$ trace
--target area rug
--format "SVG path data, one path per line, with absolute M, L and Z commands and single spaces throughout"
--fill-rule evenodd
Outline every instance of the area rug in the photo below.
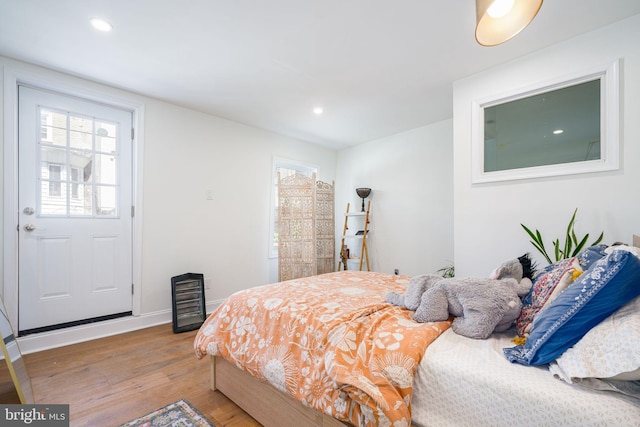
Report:
M 182 399 L 134 420 L 125 423 L 120 427 L 216 427 L 186 400 Z

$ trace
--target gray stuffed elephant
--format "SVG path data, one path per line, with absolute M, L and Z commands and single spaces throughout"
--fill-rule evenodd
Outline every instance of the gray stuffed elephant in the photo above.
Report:
M 522 307 L 521 297 L 526 295 L 532 286 L 531 277 L 534 272 L 530 257 L 526 254 L 520 258 L 508 261 L 495 270 L 489 278 L 446 278 L 433 274 L 426 274 L 413 277 L 408 284 L 404 295 L 393 292 L 386 295 L 386 300 L 391 303 L 415 311 L 414 320 L 418 322 L 431 322 L 447 320 L 451 316 L 455 316 L 451 327 L 455 333 L 472 338 L 486 339 L 495 331 L 503 331 L 509 328 L 518 317 Z

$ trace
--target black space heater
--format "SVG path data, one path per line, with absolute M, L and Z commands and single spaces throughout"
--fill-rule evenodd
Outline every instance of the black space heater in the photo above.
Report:
M 197 273 L 188 273 L 171 278 L 173 315 L 173 332 L 176 333 L 188 331 L 196 329 L 202 325 L 206 318 L 206 310 L 204 280 L 204 275 Z

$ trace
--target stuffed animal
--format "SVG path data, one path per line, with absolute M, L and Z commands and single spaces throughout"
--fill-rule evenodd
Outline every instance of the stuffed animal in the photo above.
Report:
M 402 295 L 392 292 L 386 295 L 386 300 L 391 303 L 415 311 L 414 320 L 418 322 L 431 322 L 447 320 L 451 316 L 455 316 L 451 327 L 455 333 L 472 338 L 486 339 L 495 331 L 506 331 L 519 316 L 522 306 L 521 297 L 527 294 L 532 286 L 531 277 L 533 273 L 533 266 L 527 253 L 520 258 L 508 261 L 496 269 L 489 278 L 446 278 L 433 274 L 426 274 L 414 277 L 408 283 L 406 292 Z

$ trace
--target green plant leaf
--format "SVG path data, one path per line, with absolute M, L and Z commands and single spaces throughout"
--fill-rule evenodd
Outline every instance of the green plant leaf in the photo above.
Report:
M 527 227 L 523 224 L 520 225 L 523 227 L 523 228 L 531 238 L 534 241 L 538 242 L 537 236 Z
M 577 244 L 575 249 L 571 255 L 572 256 L 576 256 L 582 249 L 585 245 L 588 239 L 589 235 L 588 232 L 581 241 Z
M 530 243 L 544 256 L 548 258 L 548 257 L 544 248 L 540 246 L 540 245 L 535 242 L 530 240 Z
M 554 251 L 555 259 L 556 262 L 562 259 L 560 247 L 560 243 L 559 239 L 556 239 L 553 243 L 554 247 Z
M 583 238 L 579 238 L 574 229 L 578 209 L 576 208 L 566 228 L 563 245 L 559 238 L 552 241 L 554 249 L 553 252 L 556 262 L 569 257 L 577 255 L 584 248 L 589 237 L 588 232 Z M 522 227 L 531 239 L 530 242 L 544 257 L 551 265 L 552 261 L 546 250 L 542 236 L 538 229 L 535 230 L 535 233 L 528 227 L 521 223 Z M 604 232 L 602 232 L 598 238 L 590 245 L 593 246 L 598 244 L 603 240 Z
M 541 234 L 537 228 L 535 233 L 531 231 L 528 227 L 521 223 L 522 227 L 532 240 L 530 242 L 544 257 L 548 261 L 550 265 L 552 262 L 546 251 Z
M 604 232 L 602 232 L 596 241 L 595 241 L 589 246 L 593 246 L 597 245 L 602 241 L 604 236 Z
M 576 208 L 568 225 L 565 238 L 565 242 L 563 254 L 563 258 L 567 257 L 568 255 L 571 251 L 572 242 L 571 240 L 571 236 L 573 232 L 573 228 L 575 223 L 575 219 L 577 212 L 577 208 Z
M 546 253 L 546 249 L 544 248 L 544 244 L 541 233 L 536 228 L 536 235 L 539 243 L 542 248 Z

